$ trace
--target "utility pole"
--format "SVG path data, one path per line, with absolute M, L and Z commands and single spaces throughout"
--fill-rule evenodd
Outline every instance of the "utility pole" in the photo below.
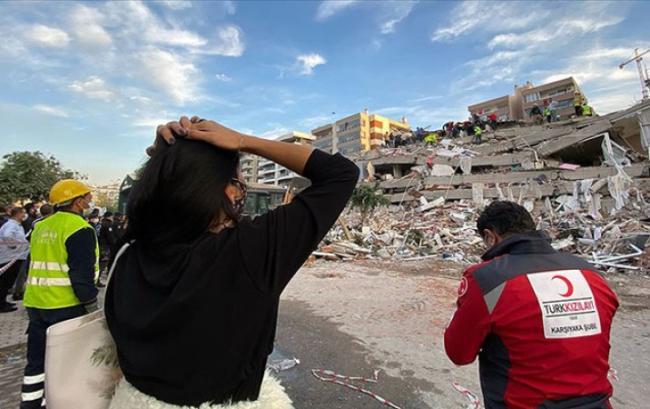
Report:
M 635 48 L 635 52 L 634 57 L 620 64 L 618 68 L 622 69 L 628 64 L 635 60 L 638 72 L 641 83 L 642 95 L 642 100 L 646 100 L 650 99 L 650 95 L 649 91 L 650 85 L 650 78 L 648 74 L 647 68 L 644 69 L 645 64 L 643 60 L 642 56 L 650 52 L 650 49 L 649 49 L 639 54 L 639 48 Z

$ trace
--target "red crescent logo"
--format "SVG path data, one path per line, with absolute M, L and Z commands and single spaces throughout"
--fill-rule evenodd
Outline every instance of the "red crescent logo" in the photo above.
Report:
M 567 287 L 567 289 L 565 293 L 559 293 L 560 296 L 565 297 L 569 297 L 573 294 L 574 290 L 574 288 L 572 284 L 566 277 L 560 275 L 556 275 L 552 277 L 552 280 L 557 279 L 562 280 L 560 281 L 564 282 Z
M 466 277 L 462 277 L 458 290 L 458 296 L 459 298 L 465 295 L 468 289 L 468 281 Z

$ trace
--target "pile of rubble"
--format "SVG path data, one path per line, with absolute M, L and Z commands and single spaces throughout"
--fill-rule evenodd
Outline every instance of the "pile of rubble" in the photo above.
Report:
M 360 212 L 351 211 L 343 215 L 335 227 L 331 229 L 313 256 L 333 261 L 350 261 L 362 259 L 382 259 L 400 261 L 413 261 L 433 258 L 460 262 L 466 264 L 479 262 L 485 247 L 476 230 L 476 219 L 480 211 L 467 200 L 452 202 L 439 202 L 433 207 L 418 206 L 405 211 L 394 206 L 378 209 L 370 220 L 362 225 Z M 539 229 L 546 231 L 553 240 L 553 245 L 556 249 L 578 254 L 605 270 L 611 269 L 644 272 L 650 268 L 650 246 L 646 251 L 646 243 L 650 244 L 650 219 L 645 218 L 650 209 L 623 209 L 613 216 L 595 219 L 586 210 L 552 210 L 540 209 L 533 212 Z
M 579 254 L 604 268 L 642 270 L 650 265 L 650 260 L 645 245 L 650 234 L 650 225 L 643 221 L 650 217 L 650 205 L 644 201 L 650 187 L 650 162 L 647 155 L 650 142 L 650 103 L 646 102 L 622 111 L 600 117 L 582 118 L 542 125 L 501 128 L 484 136 L 484 144 L 471 144 L 470 138 L 444 139 L 434 145 L 415 144 L 394 149 L 382 148 L 371 151 L 356 159 L 365 170 L 365 182 L 376 186 L 391 202 L 390 207 L 378 209 L 363 226 L 360 222 L 361 214 L 348 212 L 330 232 L 314 256 L 332 260 L 347 260 L 372 257 L 405 260 L 415 260 L 438 257 L 465 262 L 477 262 L 484 247 L 475 230 L 475 219 L 483 206 L 491 200 L 499 199 L 517 201 L 534 214 L 540 227 L 551 235 L 557 248 Z

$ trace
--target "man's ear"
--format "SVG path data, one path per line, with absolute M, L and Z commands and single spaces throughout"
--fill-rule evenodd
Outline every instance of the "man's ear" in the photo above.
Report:
M 495 231 L 488 229 L 484 229 L 483 232 L 483 236 L 485 240 L 489 247 L 491 247 L 495 245 L 501 241 L 501 237 Z

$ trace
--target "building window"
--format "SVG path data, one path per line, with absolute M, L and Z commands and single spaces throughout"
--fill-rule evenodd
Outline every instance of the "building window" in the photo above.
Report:
M 533 92 L 535 93 L 527 94 L 524 98 L 525 102 L 529 103 L 532 102 L 537 101 L 540 99 L 540 95 L 539 92 Z
M 360 150 L 360 146 L 356 145 L 358 146 L 343 147 L 345 148 L 339 149 L 339 153 L 340 153 L 343 155 L 345 155 L 353 153 L 358 153 Z
M 357 128 L 360 126 L 360 120 L 358 119 L 354 119 L 354 120 L 343 122 L 345 123 L 337 124 L 337 132 L 342 132 L 350 129 Z
M 350 134 L 342 135 L 338 137 L 338 143 L 340 144 L 344 144 L 350 142 L 357 141 L 360 139 L 358 133 L 353 133 L 355 134 Z
M 316 148 L 323 149 L 331 149 L 332 145 L 332 139 L 330 138 L 326 139 L 324 139 L 315 141 L 312 145 Z

